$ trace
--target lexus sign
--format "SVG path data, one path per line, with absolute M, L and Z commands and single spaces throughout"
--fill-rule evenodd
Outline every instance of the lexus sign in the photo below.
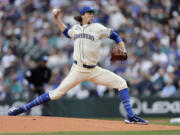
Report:
M 156 101 L 152 101 L 152 100 L 148 102 L 149 101 L 142 101 L 137 98 L 133 97 L 132 97 L 130 101 L 131 101 L 131 104 L 135 113 L 138 115 L 142 114 L 142 113 L 147 115 L 149 114 L 153 115 L 154 113 L 154 115 L 161 114 L 165 114 L 169 113 L 176 114 L 180 114 L 180 101 L 176 100 L 171 102 L 166 100 L 164 101 L 160 101 L 158 98 Z M 123 102 L 121 102 L 119 106 L 119 110 L 122 116 L 123 115 L 125 118 L 126 114 L 125 110 L 122 103 Z

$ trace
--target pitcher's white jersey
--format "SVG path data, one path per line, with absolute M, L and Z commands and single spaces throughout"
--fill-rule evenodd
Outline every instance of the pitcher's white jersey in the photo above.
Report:
M 87 24 L 82 26 L 79 24 L 74 25 L 68 32 L 68 34 L 74 41 L 74 50 L 73 59 L 84 64 L 91 65 L 96 65 L 98 61 L 100 44 L 101 44 L 101 40 L 103 37 L 107 38 L 110 36 L 111 30 L 110 28 L 107 28 L 102 25 L 98 23 L 93 23 L 91 24 Z
M 82 26 L 79 24 L 75 25 L 70 29 L 68 31 L 68 35 L 66 36 L 72 37 L 70 38 L 74 40 L 74 48 L 73 59 L 75 60 L 69 74 L 66 77 L 57 88 L 49 93 L 50 94 L 50 98 L 54 100 L 59 98 L 65 94 L 71 89 L 77 85 L 84 81 L 88 81 L 109 87 L 115 88 L 119 90 L 121 90 L 128 87 L 127 86 L 126 81 L 121 77 L 110 71 L 102 68 L 97 65 L 99 52 L 102 37 L 108 38 L 110 38 L 109 37 L 111 33 L 111 29 L 107 28 L 102 25 L 98 23 L 94 23 L 92 24 L 87 24 Z M 86 66 L 90 66 L 89 68 Z

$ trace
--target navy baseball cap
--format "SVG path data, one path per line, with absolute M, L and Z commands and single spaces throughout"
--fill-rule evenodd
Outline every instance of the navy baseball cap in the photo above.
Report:
M 42 56 L 40 60 L 42 62 L 47 62 L 48 61 L 48 57 L 46 56 Z
M 89 6 L 87 6 L 83 7 L 80 11 L 80 15 L 82 15 L 87 12 L 94 12 L 94 9 L 93 8 Z

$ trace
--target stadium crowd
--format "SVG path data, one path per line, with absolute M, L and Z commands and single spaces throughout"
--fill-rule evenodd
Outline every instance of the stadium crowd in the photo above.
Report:
M 77 22 L 73 18 L 83 6 L 89 5 L 93 7 L 96 13 L 95 22 L 101 23 L 119 33 L 126 46 L 128 54 L 128 60 L 124 62 L 110 62 L 110 46 L 116 43 L 108 39 L 103 40 L 100 52 L 100 59 L 98 64 L 105 68 L 109 69 L 122 76 L 127 80 L 130 90 L 131 95 L 136 96 L 148 96 L 167 97 L 180 96 L 180 0 L 95 0 L 12 0 L 0 0 L 0 100 L 4 100 L 10 98 L 14 99 L 27 98 L 28 88 L 24 80 L 24 74 L 28 68 L 35 66 L 38 62 L 40 57 L 44 55 L 48 55 L 48 65 L 52 70 L 52 76 L 50 81 L 46 87 L 48 91 L 58 86 L 69 71 L 72 63 L 73 41 L 67 38 L 59 31 L 51 13 L 51 9 L 55 7 L 62 9 L 63 12 L 61 16 L 65 24 L 66 24 L 70 27 Z M 91 96 L 101 97 L 105 96 L 112 97 L 117 95 L 117 90 L 88 82 L 83 82 L 64 96 L 69 98 L 74 97 L 81 99 Z

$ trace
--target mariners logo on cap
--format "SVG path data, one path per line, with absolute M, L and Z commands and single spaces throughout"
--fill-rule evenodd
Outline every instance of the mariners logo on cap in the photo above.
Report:
M 92 7 L 88 6 L 87 6 L 83 8 L 82 8 L 80 12 L 80 15 L 82 15 L 87 12 L 92 12 L 90 11 L 94 12 L 94 9 Z

